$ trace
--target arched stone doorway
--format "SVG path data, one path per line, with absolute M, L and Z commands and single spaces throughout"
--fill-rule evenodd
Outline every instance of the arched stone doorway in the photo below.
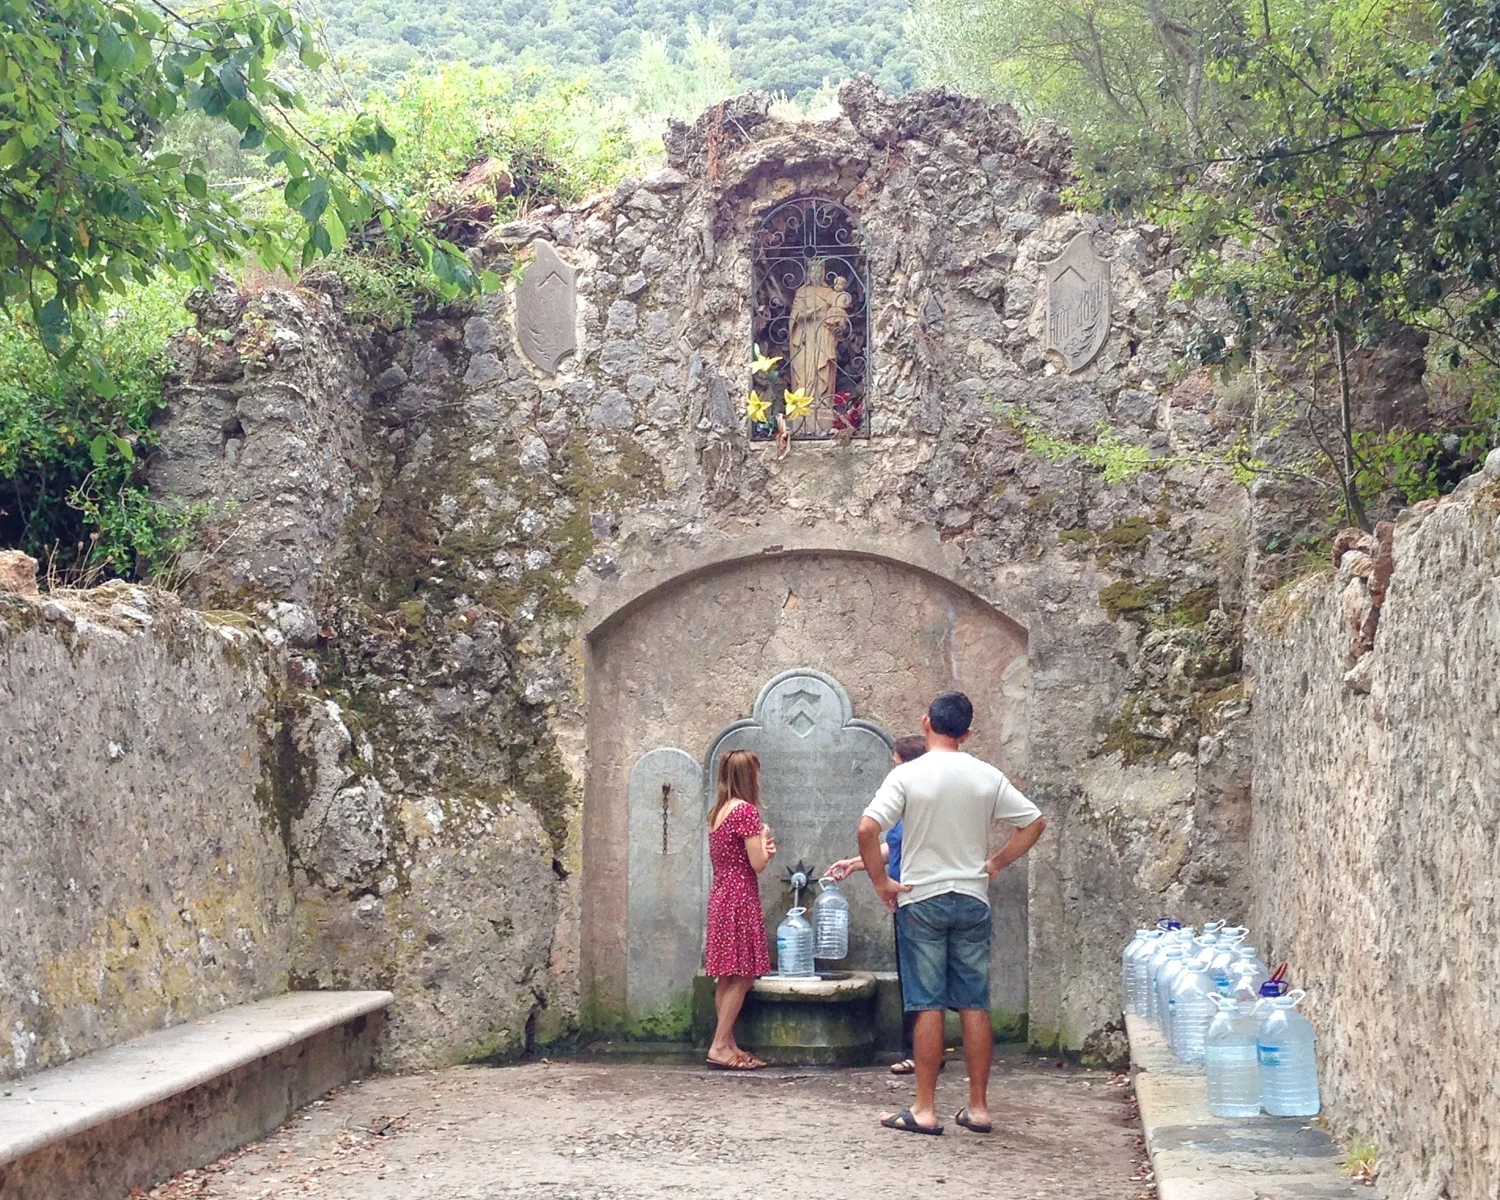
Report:
M 636 977 L 659 966 L 653 943 L 630 923 L 653 906 L 631 903 L 631 838 L 667 839 L 662 868 L 645 886 L 699 893 L 702 861 L 689 839 L 702 836 L 703 793 L 684 795 L 689 761 L 705 762 L 711 743 L 731 722 L 748 717 L 764 686 L 780 673 L 807 666 L 834 678 L 846 691 L 854 714 L 897 736 L 918 730 L 926 704 L 937 691 L 958 687 L 974 697 L 977 714 L 972 750 L 1024 780 L 1026 768 L 1027 633 L 975 594 L 925 570 L 870 555 L 809 551 L 726 562 L 659 586 L 595 629 L 588 643 L 588 701 L 581 930 L 586 1012 L 597 1027 L 669 1035 L 686 1017 L 686 998 L 658 988 L 649 1010 L 628 1003 L 633 954 Z M 992 898 L 996 909 L 994 1004 L 998 1012 L 1015 1017 L 1027 1008 L 1027 890 L 1024 872 L 1003 875 Z M 659 819 L 630 828 L 631 771 L 645 754 L 660 748 L 678 748 L 686 754 L 653 756 L 674 781 Z M 782 840 L 781 854 L 792 862 L 807 852 Z M 855 852 L 852 820 L 845 854 Z

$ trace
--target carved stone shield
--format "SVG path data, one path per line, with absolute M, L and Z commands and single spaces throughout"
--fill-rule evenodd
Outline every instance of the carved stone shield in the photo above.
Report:
M 1069 372 L 1079 370 L 1093 360 L 1107 339 L 1111 321 L 1111 285 L 1109 263 L 1095 255 L 1089 233 L 1080 233 L 1071 240 L 1061 254 L 1046 267 L 1047 301 L 1045 349 L 1059 351 Z
M 564 262 L 548 242 L 539 239 L 532 242 L 533 261 L 525 268 L 516 291 L 516 316 L 518 340 L 523 353 L 542 371 L 553 374 L 560 359 L 576 350 L 576 269 Z

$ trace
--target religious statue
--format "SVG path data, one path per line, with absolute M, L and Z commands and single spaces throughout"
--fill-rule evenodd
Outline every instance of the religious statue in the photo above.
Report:
M 808 264 L 806 282 L 796 290 L 790 310 L 789 363 L 792 389 L 810 396 L 812 401 L 811 419 L 820 429 L 831 421 L 830 403 L 837 390 L 838 341 L 850 330 L 849 313 L 852 303 L 847 280 L 838 275 L 829 284 L 825 259 L 813 257 Z

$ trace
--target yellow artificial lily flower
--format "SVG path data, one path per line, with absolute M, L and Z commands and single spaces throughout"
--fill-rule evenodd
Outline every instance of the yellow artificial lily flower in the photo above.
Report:
M 800 389 L 788 390 L 784 395 L 785 413 L 788 420 L 795 420 L 805 415 L 810 411 L 813 401 L 811 395 Z
M 768 401 L 762 397 L 758 391 L 751 390 L 746 403 L 746 412 L 750 420 L 757 423 L 764 423 L 768 417 L 770 405 Z
M 771 371 L 777 363 L 781 361 L 781 356 L 771 357 L 759 352 L 751 364 L 754 373 L 766 373 Z

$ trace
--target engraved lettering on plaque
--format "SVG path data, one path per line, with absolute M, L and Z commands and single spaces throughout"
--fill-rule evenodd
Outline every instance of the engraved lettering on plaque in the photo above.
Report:
M 532 243 L 534 259 L 525 269 L 516 291 L 516 318 L 518 339 L 523 353 L 543 372 L 553 373 L 561 359 L 576 350 L 576 269 L 564 262 L 548 242 L 537 240 Z
M 1109 263 L 1095 255 L 1089 233 L 1080 233 L 1072 239 L 1060 255 L 1045 267 L 1047 288 L 1045 349 L 1059 351 L 1069 372 L 1077 371 L 1093 360 L 1108 338 L 1111 315 L 1111 287 Z

